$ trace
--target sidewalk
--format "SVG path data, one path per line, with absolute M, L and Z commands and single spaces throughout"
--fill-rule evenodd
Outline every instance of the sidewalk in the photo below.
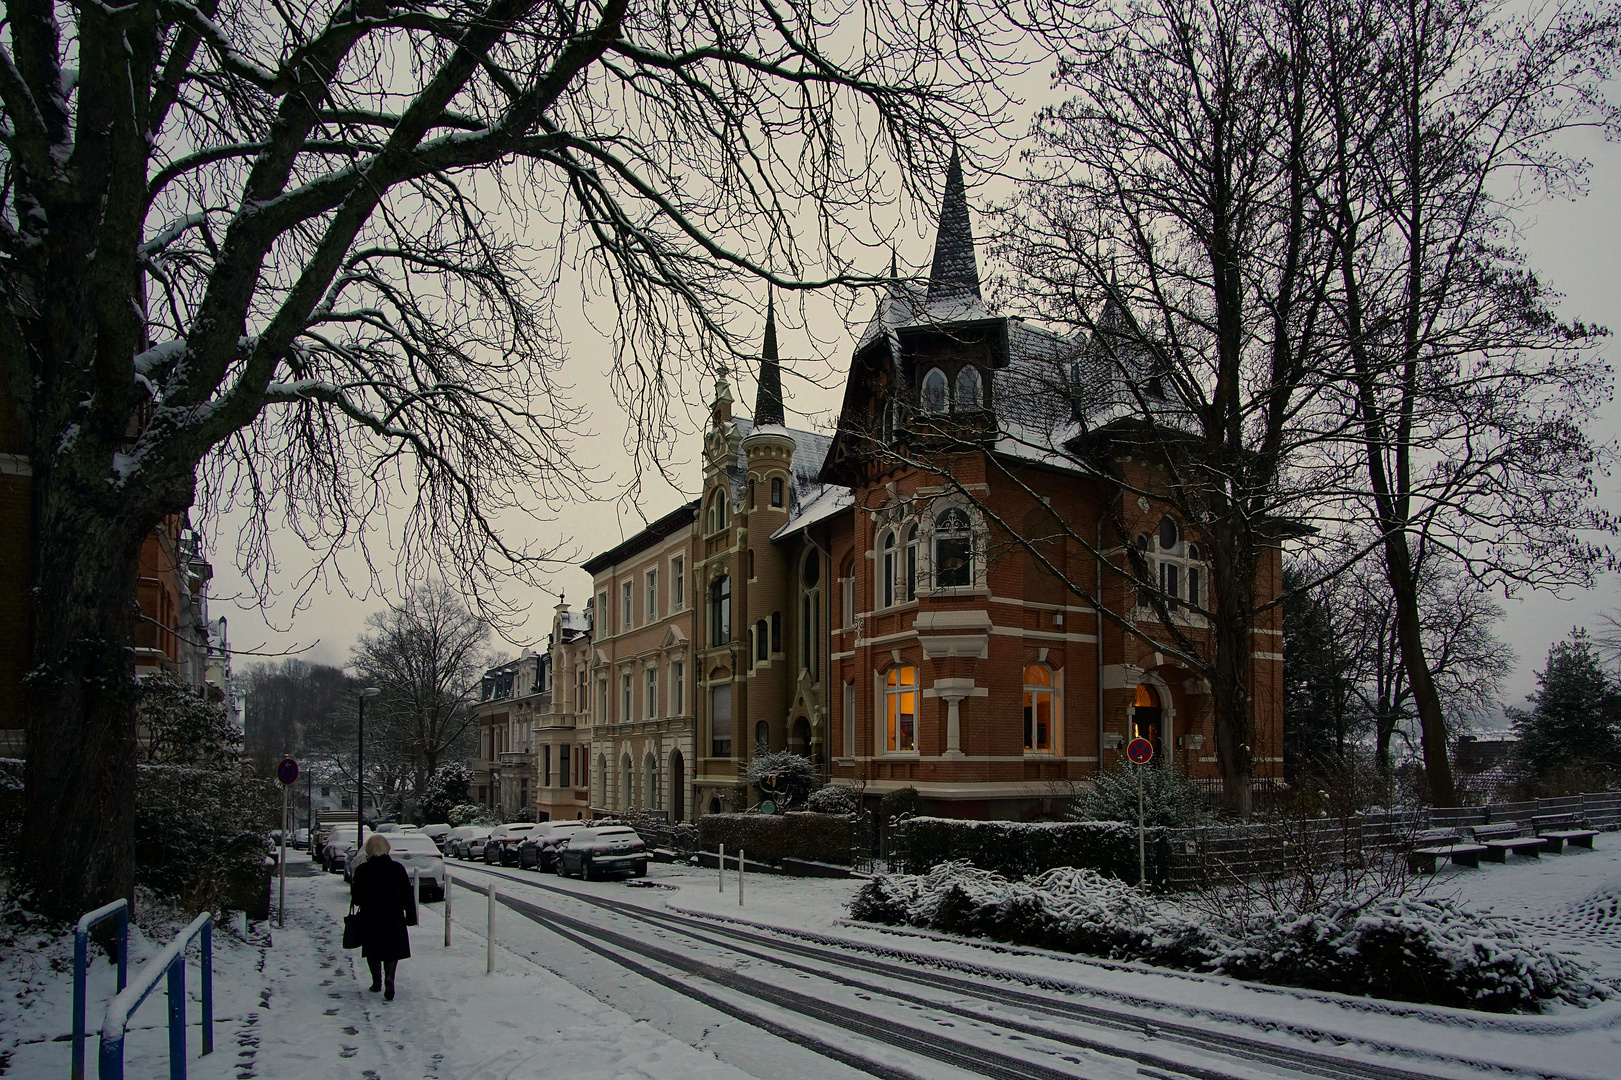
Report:
M 357 1080 L 462 1080 L 566 1076 L 571 1080 L 615 1080 L 678 1076 L 686 1080 L 746 1080 L 745 1074 L 610 1007 L 523 958 L 498 947 L 496 972 L 486 976 L 481 907 L 473 894 L 463 889 L 450 949 L 443 946 L 443 904 L 420 905 L 421 925 L 410 930 L 413 956 L 399 965 L 397 1000 L 388 1003 L 365 989 L 370 979 L 359 953 L 339 948 L 348 889 L 337 875 L 293 876 L 289 859 L 287 926 L 268 925 L 268 943 L 250 944 L 220 934 L 215 937 L 215 1053 L 202 1058 L 196 960 L 187 966 L 188 1075 L 201 1080 Z M 54 944 L 49 957 L 22 947 L 0 958 L 0 1033 L 0 1077 L 67 1078 L 71 1044 L 54 1040 L 70 1031 L 71 965 L 60 965 Z M 125 1047 L 129 1077 L 168 1075 L 164 993 L 161 986 L 137 1012 Z M 112 967 L 103 959 L 91 973 L 87 1027 L 96 1033 L 113 989 Z M 159 947 L 143 939 L 132 942 L 131 969 Z M 87 1076 L 95 1077 L 98 1039 L 87 1042 Z

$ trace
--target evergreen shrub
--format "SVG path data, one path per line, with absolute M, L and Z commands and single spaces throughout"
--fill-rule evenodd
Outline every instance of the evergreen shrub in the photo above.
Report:
M 779 815 L 745 814 L 708 814 L 698 819 L 699 841 L 702 850 L 713 851 L 722 843 L 730 853 L 742 848 L 751 860 L 774 863 L 790 858 L 845 865 L 850 864 L 850 820 L 842 815 L 797 812 Z
M 861 797 L 855 789 L 847 786 L 831 784 L 814 791 L 807 801 L 807 809 L 815 813 L 848 815 L 859 813 L 861 806 Z
M 147 765 L 138 766 L 135 823 L 136 883 L 193 911 L 235 909 L 261 919 L 268 914 L 270 832 L 279 818 L 279 801 L 271 781 L 249 775 L 238 765 L 210 767 Z

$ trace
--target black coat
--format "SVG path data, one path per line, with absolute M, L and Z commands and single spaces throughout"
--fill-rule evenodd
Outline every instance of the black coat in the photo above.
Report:
M 355 868 L 352 878 L 351 899 L 358 906 L 361 926 L 362 956 L 387 961 L 407 958 L 411 955 L 407 927 L 418 923 L 416 901 L 407 871 L 401 863 L 385 855 L 366 859 Z

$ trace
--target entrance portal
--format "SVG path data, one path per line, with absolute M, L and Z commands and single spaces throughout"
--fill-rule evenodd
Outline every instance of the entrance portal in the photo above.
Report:
M 1156 690 L 1147 684 L 1138 684 L 1134 704 L 1132 726 L 1132 738 L 1146 738 L 1153 747 L 1155 764 L 1163 763 L 1163 709 Z

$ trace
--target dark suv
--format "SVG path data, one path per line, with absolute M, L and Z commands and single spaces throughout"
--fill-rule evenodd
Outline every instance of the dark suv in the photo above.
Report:
M 588 827 L 589 823 L 579 820 L 543 824 L 536 830 L 525 837 L 518 846 L 518 863 L 521 868 L 533 868 L 544 872 L 552 870 L 556 867 L 558 849 L 573 833 Z
M 491 831 L 489 839 L 484 848 L 484 859 L 486 863 L 507 866 L 518 866 L 518 844 L 540 826 L 535 823 L 516 823 L 496 827 Z

